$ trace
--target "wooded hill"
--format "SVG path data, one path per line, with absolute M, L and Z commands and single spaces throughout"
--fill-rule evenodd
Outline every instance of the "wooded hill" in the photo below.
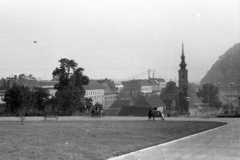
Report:
M 220 56 L 218 60 L 215 62 L 207 73 L 202 79 L 200 83 L 200 84 L 207 83 L 211 83 L 215 84 L 220 83 L 222 84 L 219 86 L 223 91 L 229 91 L 230 89 L 230 83 L 234 83 L 234 85 L 232 86 L 234 90 L 234 93 L 236 91 L 240 92 L 240 43 L 239 43 L 237 44 L 236 44 L 225 52 L 222 56 Z

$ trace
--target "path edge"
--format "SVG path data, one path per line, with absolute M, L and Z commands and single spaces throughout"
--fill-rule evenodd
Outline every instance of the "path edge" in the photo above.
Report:
M 139 150 L 124 154 L 119 156 L 109 158 L 106 160 L 117 160 L 131 155 L 136 153 L 145 151 L 158 147 L 170 144 L 175 142 L 182 141 L 182 140 L 190 138 L 196 136 L 209 132 L 211 132 L 211 131 L 219 129 L 228 125 L 230 123 L 227 123 L 223 125 L 218 127 L 214 128 L 201 132 L 194 134 L 188 136 L 173 140 L 174 141 L 168 141 L 170 142 L 163 143 L 153 146 L 145 148 Z

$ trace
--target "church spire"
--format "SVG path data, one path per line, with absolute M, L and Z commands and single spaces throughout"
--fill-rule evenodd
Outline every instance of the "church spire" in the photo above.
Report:
M 184 55 L 184 45 L 182 41 L 182 57 L 186 57 Z
M 180 69 L 186 69 L 187 64 L 185 62 L 184 47 L 184 45 L 182 42 L 182 49 L 181 62 L 179 66 L 182 68 Z

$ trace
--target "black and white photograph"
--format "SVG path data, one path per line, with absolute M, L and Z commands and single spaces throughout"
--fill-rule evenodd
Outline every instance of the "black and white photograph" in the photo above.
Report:
M 240 160 L 240 0 L 0 0 L 0 154 L 0 160 Z

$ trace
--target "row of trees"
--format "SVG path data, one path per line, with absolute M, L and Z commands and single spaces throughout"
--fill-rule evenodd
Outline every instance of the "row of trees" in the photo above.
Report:
M 202 103 L 209 103 L 210 108 L 211 107 L 214 107 L 218 109 L 221 107 L 222 107 L 222 103 L 219 98 L 219 90 L 218 86 L 215 85 L 211 83 L 207 83 L 203 84 L 201 89 L 198 89 L 197 93 L 196 91 L 196 96 L 197 94 L 198 98 L 201 98 Z
M 47 109 L 45 104 L 50 101 L 49 97 L 50 95 L 48 91 L 42 88 L 39 87 L 33 88 L 31 91 L 29 87 L 21 86 L 17 86 L 15 83 L 10 89 L 6 91 L 5 96 L 3 99 L 4 102 L 5 100 L 7 107 L 5 113 L 9 115 L 23 116 L 26 115 L 36 115 L 34 116 L 41 114 L 41 112 Z
M 5 94 L 3 101 L 5 101 L 7 106 L 6 109 L 6 114 L 19 116 L 23 117 L 24 116 L 29 115 L 33 116 L 42 115 L 47 111 L 53 111 L 57 112 L 61 115 L 71 115 L 78 111 L 83 112 L 92 108 L 92 99 L 84 98 L 85 92 L 83 85 L 87 85 L 89 82 L 89 78 L 83 74 L 84 68 L 78 68 L 77 63 L 73 60 L 69 60 L 65 58 L 59 60 L 60 66 L 55 69 L 52 74 L 54 79 L 58 79 L 58 83 L 54 87 L 57 91 L 54 97 L 50 96 L 49 91 L 40 87 L 36 87 L 31 89 L 26 86 L 17 86 L 15 83 L 12 88 L 8 89 Z
M 209 103 L 210 108 L 211 107 L 214 107 L 218 109 L 222 107 L 222 103 L 219 98 L 219 90 L 218 86 L 211 83 L 206 83 L 201 86 L 201 89 L 200 86 L 198 84 L 190 83 L 189 82 L 188 89 L 188 94 L 196 94 L 198 98 L 200 98 L 202 103 Z M 186 89 L 183 93 L 179 93 L 179 100 L 180 110 L 182 114 L 186 114 L 188 112 L 189 108 L 189 104 Z

